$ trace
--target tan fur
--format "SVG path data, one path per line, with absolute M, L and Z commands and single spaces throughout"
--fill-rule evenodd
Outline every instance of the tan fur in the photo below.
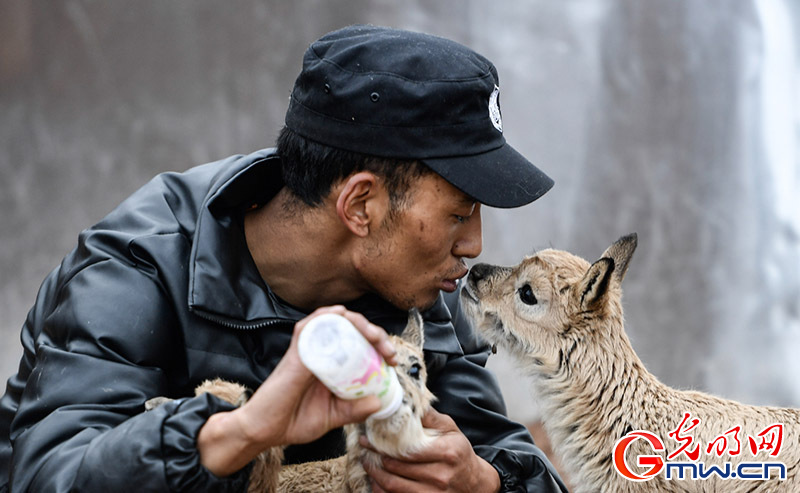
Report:
M 392 416 L 381 420 L 369 418 L 364 423 L 345 426 L 347 455 L 333 459 L 286 466 L 281 467 L 283 447 L 274 447 L 261 454 L 256 460 L 250 478 L 249 493 L 281 492 L 336 493 L 342 492 L 365 493 L 372 491 L 369 478 L 362 465 L 363 461 L 380 467 L 380 455 L 363 448 L 359 443 L 359 436 L 366 435 L 374 448 L 385 455 L 401 458 L 425 448 L 435 437 L 435 431 L 422 428 L 421 419 L 435 398 L 426 386 L 427 373 L 422 350 L 424 339 L 421 316 L 417 310 L 410 310 L 408 324 L 401 336 L 389 336 L 397 351 L 398 364 L 396 370 L 404 395 L 402 405 Z M 220 379 L 203 382 L 196 390 L 196 395 L 208 392 L 236 405 L 242 405 L 247 399 L 247 389 L 241 385 Z M 148 400 L 144 407 L 149 410 L 169 400 L 161 397 Z
M 542 403 L 544 425 L 578 492 L 755 492 L 800 492 L 800 410 L 746 405 L 699 392 L 675 390 L 663 384 L 647 371 L 633 349 L 624 331 L 621 284 L 636 245 L 636 235 L 629 235 L 614 244 L 593 264 L 564 251 L 546 250 L 525 259 L 517 266 L 509 268 L 481 264 L 474 267 L 462 295 L 462 305 L 484 337 L 510 351 L 523 369 L 533 377 L 536 394 Z M 631 431 L 646 430 L 660 437 L 666 446 L 664 458 L 679 448 L 681 444 L 668 436 L 683 420 L 684 411 L 700 419 L 700 424 L 688 433 L 702 449 L 699 460 L 709 464 L 782 461 L 787 467 L 787 479 L 762 481 L 722 479 L 715 475 L 705 480 L 665 480 L 663 471 L 647 482 L 632 482 L 619 475 L 613 467 L 612 450 L 617 441 Z M 775 423 L 784 423 L 783 445 L 779 457 L 773 458 L 762 452 L 754 458 L 747 445 L 747 438 Z M 705 446 L 736 425 L 741 425 L 741 454 L 737 456 L 706 454 Z M 631 447 L 627 463 L 636 471 L 634 455 L 655 453 L 638 439 Z M 522 292 L 527 284 L 536 300 L 533 304 L 523 302 Z M 673 461 L 689 461 L 684 454 Z

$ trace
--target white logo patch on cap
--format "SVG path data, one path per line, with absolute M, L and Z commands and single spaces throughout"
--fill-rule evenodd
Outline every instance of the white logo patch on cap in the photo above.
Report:
M 499 87 L 495 85 L 494 89 L 490 96 L 489 101 L 489 113 L 490 119 L 493 125 L 498 131 L 503 132 L 502 127 L 502 122 L 500 110 L 499 105 Z

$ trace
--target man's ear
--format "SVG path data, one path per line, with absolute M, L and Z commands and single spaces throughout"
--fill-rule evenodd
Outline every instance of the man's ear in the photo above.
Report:
M 380 223 L 380 216 L 385 213 L 385 207 L 383 203 L 386 194 L 376 176 L 372 172 L 362 171 L 354 174 L 346 178 L 340 186 L 336 203 L 336 211 L 339 218 L 348 229 L 358 236 L 363 237 L 368 234 L 370 225 Z

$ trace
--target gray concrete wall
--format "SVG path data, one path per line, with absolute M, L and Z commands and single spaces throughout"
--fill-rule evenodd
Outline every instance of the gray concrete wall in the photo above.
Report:
M 494 61 L 501 77 L 504 128 L 509 142 L 556 178 L 557 186 L 537 203 L 514 211 L 486 210 L 484 261 L 509 264 L 540 247 L 557 246 L 593 258 L 621 234 L 639 232 L 640 245 L 625 284 L 625 307 L 632 342 L 651 371 L 671 385 L 704 389 L 754 403 L 800 406 L 799 364 L 793 356 L 800 348 L 800 229 L 798 141 L 799 101 L 797 6 L 788 0 L 678 1 L 597 0 L 441 1 L 283 1 L 227 0 L 60 1 L 3 0 L 0 4 L 0 316 L 0 376 L 13 374 L 21 351 L 17 335 L 42 279 L 74 245 L 78 233 L 98 220 L 157 172 L 174 170 L 271 145 L 280 125 L 305 46 L 323 33 L 349 23 L 366 22 L 427 31 L 468 44 Z M 535 400 L 503 356 L 492 358 L 515 418 L 535 418 Z

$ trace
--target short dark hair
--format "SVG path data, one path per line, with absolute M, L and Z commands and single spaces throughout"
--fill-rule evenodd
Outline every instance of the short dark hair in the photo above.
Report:
M 277 151 L 281 160 L 284 183 L 290 192 L 309 206 L 318 206 L 329 193 L 333 184 L 354 173 L 362 171 L 370 171 L 382 179 L 389 195 L 391 208 L 396 209 L 403 205 L 407 197 L 413 179 L 434 172 L 418 160 L 376 157 L 344 150 L 319 143 L 304 137 L 284 126 L 280 132 L 277 141 Z

